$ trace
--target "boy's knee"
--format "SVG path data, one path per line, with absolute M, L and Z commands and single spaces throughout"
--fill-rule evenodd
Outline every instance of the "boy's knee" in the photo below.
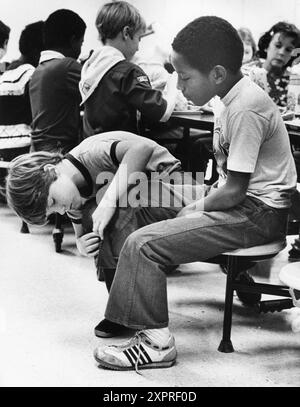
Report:
M 152 233 L 147 231 L 147 227 L 136 230 L 127 237 L 122 251 L 127 250 L 131 250 L 140 251 L 142 247 L 150 241 L 151 241 L 152 237 Z

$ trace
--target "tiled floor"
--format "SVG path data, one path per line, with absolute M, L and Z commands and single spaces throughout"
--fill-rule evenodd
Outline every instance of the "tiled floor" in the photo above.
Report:
M 32 227 L 30 235 L 19 234 L 20 222 L 3 204 L 0 208 L 0 243 L 1 257 L 0 292 L 0 386 L 94 386 L 103 387 L 118 386 L 123 387 L 198 386 L 300 386 L 300 333 L 292 333 L 289 320 L 295 310 L 271 314 L 257 314 L 253 309 L 245 308 L 235 297 L 232 339 L 236 351 L 231 354 L 223 354 L 217 351 L 221 335 L 223 310 L 225 277 L 217 266 L 203 263 L 181 266 L 181 272 L 169 277 L 168 282 L 170 325 L 177 341 L 178 361 L 174 367 L 162 370 L 143 370 L 141 375 L 131 372 L 115 372 L 99 369 L 93 358 L 93 350 L 96 345 L 113 341 L 97 339 L 93 334 L 93 328 L 102 317 L 107 299 L 107 294 L 104 284 L 97 282 L 92 260 L 80 257 L 76 253 L 73 234 L 68 226 L 63 245 L 64 252 L 60 254 L 55 253 L 51 235 L 51 225 L 41 229 Z M 260 265 L 254 273 L 265 279 L 269 278 L 269 265 L 272 280 L 277 280 L 278 270 L 287 263 L 287 248 L 273 260 Z

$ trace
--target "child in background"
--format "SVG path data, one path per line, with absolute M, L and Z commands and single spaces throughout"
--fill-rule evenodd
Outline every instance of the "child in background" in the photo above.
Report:
M 50 14 L 45 23 L 45 49 L 41 54 L 39 64 L 32 77 L 29 88 L 33 120 L 32 125 L 32 151 L 59 151 L 63 153 L 68 151 L 79 143 L 80 119 L 80 96 L 78 85 L 80 79 L 81 65 L 76 61 L 80 54 L 86 28 L 86 25 L 79 15 L 70 10 L 60 9 Z
M 159 368 L 170 367 L 175 363 L 177 355 L 174 338 L 169 329 L 166 278 L 167 266 L 206 260 L 228 251 L 267 243 L 285 237 L 286 225 L 291 194 L 296 184 L 296 173 L 286 128 L 279 112 L 265 92 L 241 73 L 243 53 L 243 44 L 236 30 L 226 21 L 218 17 L 209 16 L 196 19 L 180 31 L 173 42 L 172 63 L 178 74 L 178 86 L 186 97 L 197 105 L 203 105 L 215 96 L 220 96 L 225 106 L 220 117 L 220 125 L 213 135 L 220 177 L 218 188 L 212 188 L 204 198 L 197 200 L 183 208 L 176 218 L 146 226 L 132 233 L 127 239 L 121 251 L 114 281 L 110 293 L 105 315 L 108 320 L 139 330 L 135 336 L 125 343 L 97 348 L 94 355 L 101 367 L 116 370 L 132 370 L 140 368 Z
M 21 33 L 19 41 L 19 48 L 21 56 L 10 64 L 7 69 L 0 77 L 0 159 L 7 162 L 19 155 L 28 152 L 30 147 L 31 134 L 32 128 L 31 129 L 32 116 L 29 95 L 29 82 L 38 63 L 41 52 L 44 48 L 43 34 L 44 22 L 39 21 L 34 23 L 27 25 Z M 0 182 L 2 187 L 6 174 L 6 169 L 0 169 Z
M 293 49 L 300 47 L 300 33 L 295 25 L 284 22 L 279 22 L 274 25 L 259 39 L 258 46 L 258 56 L 260 59 L 255 62 L 243 65 L 242 72 L 246 75 L 268 93 L 278 107 L 287 107 L 287 95 L 290 75 L 287 68 L 292 63 Z
M 177 91 L 175 75 L 170 81 L 167 94 L 163 97 L 161 92 L 153 89 L 146 74 L 141 68 L 130 61 L 138 50 L 140 41 L 146 29 L 145 22 L 136 8 L 123 0 L 106 4 L 100 9 L 96 19 L 96 25 L 103 47 L 95 51 L 83 67 L 81 76 L 80 89 L 84 106 L 84 118 L 83 122 L 85 137 L 98 133 L 116 130 L 122 130 L 139 134 L 139 114 L 149 123 L 164 122 L 168 120 L 174 108 Z
M 7 46 L 9 38 L 10 32 L 10 28 L 6 25 L 0 20 L 0 61 L 2 60 L 5 55 L 7 51 Z M 4 72 L 9 64 L 6 62 L 0 62 L 0 75 Z
M 237 30 L 240 37 L 243 43 L 244 49 L 244 54 L 242 64 L 246 64 L 256 59 L 256 44 L 254 40 L 253 36 L 249 28 L 242 27 Z

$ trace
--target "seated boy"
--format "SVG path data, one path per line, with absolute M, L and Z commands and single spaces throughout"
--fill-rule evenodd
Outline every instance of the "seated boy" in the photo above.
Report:
M 108 320 L 139 330 L 131 340 L 122 345 L 100 347 L 95 350 L 95 358 L 102 367 L 118 370 L 169 367 L 175 363 L 177 355 L 174 338 L 168 328 L 168 309 L 165 270 L 170 265 L 206 260 L 227 251 L 259 245 L 285 237 L 290 196 L 296 185 L 296 173 L 287 132 L 278 109 L 266 93 L 242 74 L 240 70 L 243 57 L 243 45 L 236 30 L 226 21 L 218 17 L 209 16 L 196 19 L 180 31 L 173 42 L 172 62 L 179 76 L 178 85 L 185 96 L 197 105 L 203 105 L 216 95 L 220 96 L 225 106 L 220 117 L 220 125 L 215 128 L 214 143 L 220 176 L 218 188 L 212 188 L 205 197 L 188 205 L 180 211 L 176 218 L 146 226 L 132 233 L 127 239 L 120 253 L 116 274 L 110 293 L 105 315 Z
M 168 120 L 174 108 L 177 94 L 176 85 L 176 79 L 174 75 L 169 81 L 168 91 L 163 98 L 161 91 L 152 89 L 150 82 L 145 72 L 137 65 L 129 61 L 138 50 L 140 40 L 146 29 L 146 25 L 138 10 L 129 3 L 121 1 L 105 4 L 100 10 L 96 19 L 96 26 L 101 40 L 104 45 L 93 53 L 84 65 L 81 74 L 80 89 L 84 106 L 84 117 L 83 122 L 85 135 L 88 136 L 99 133 L 116 130 L 122 130 L 140 134 L 138 115 L 142 116 L 149 123 L 164 122 Z
M 86 24 L 79 15 L 70 10 L 59 9 L 49 15 L 45 23 L 44 33 L 45 49 L 41 54 L 39 64 L 32 77 L 29 86 L 30 100 L 32 112 L 32 151 L 59 151 L 65 153 L 79 144 L 80 122 L 80 94 L 78 86 L 80 78 L 81 66 L 76 60 L 80 54 L 86 28 Z
M 127 209 L 127 203 L 119 206 L 119 200 L 125 196 L 131 182 L 130 175 L 140 171 L 146 179 L 145 172 L 157 172 L 159 178 L 168 180 L 169 175 L 175 183 L 182 183 L 181 163 L 169 153 L 167 149 L 148 139 L 126 132 L 116 131 L 93 136 L 86 139 L 64 157 L 58 153 L 38 152 L 23 155 L 13 161 L 7 177 L 6 189 L 8 205 L 24 220 L 30 224 L 42 225 L 46 223 L 48 215 L 54 212 L 62 214 L 66 212 L 73 222 L 78 250 L 82 255 L 93 257 L 98 254 L 100 238 L 102 242 L 101 255 L 98 260 L 99 266 L 103 268 L 106 283 L 109 290 L 113 278 L 119 252 L 128 235 L 137 228 L 150 223 L 176 216 L 181 205 L 149 208 L 140 206 Z M 96 336 L 114 336 L 121 327 L 104 320 L 95 329 Z M 96 195 L 98 205 L 93 213 L 84 204 Z M 82 211 L 85 218 L 93 217 L 94 231 L 88 225 L 89 220 L 82 223 Z M 111 181 L 109 187 L 105 186 L 106 181 Z

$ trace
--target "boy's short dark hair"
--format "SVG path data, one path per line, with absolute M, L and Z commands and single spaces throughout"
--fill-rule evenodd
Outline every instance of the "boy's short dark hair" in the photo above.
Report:
M 25 56 L 31 56 L 35 52 L 40 52 L 45 49 L 44 40 L 44 21 L 38 21 L 28 25 L 26 25 L 20 36 L 19 43 L 19 49 L 21 54 Z
M 183 28 L 176 36 L 172 44 L 174 51 L 182 55 L 193 68 L 205 74 L 209 73 L 214 66 L 221 65 L 232 73 L 237 73 L 241 67 L 244 51 L 242 42 L 235 28 L 227 21 L 221 18 L 214 16 L 205 16 L 196 19 Z
M 5 25 L 0 19 L 0 48 L 2 48 L 4 46 L 4 42 L 9 39 L 10 29 L 7 25 Z
M 61 9 L 51 13 L 45 22 L 45 37 L 44 35 L 46 49 L 49 49 L 57 47 L 68 47 L 70 44 L 70 40 L 73 35 L 77 39 L 78 39 L 84 36 L 86 28 L 86 24 L 80 16 L 74 12 L 70 10 L 65 9 Z
M 146 30 L 146 24 L 144 20 L 137 9 L 132 5 L 124 1 L 118 1 L 116 2 L 108 3 L 103 6 L 99 11 L 96 18 L 96 26 L 99 33 L 100 38 L 104 45 L 107 39 L 114 39 L 122 30 L 126 26 L 128 26 L 130 30 L 130 34 L 131 38 L 139 29 Z
M 293 24 L 288 23 L 283 21 L 280 21 L 274 25 L 266 32 L 261 36 L 258 42 L 258 57 L 266 59 L 267 55 L 266 48 L 267 50 L 272 39 L 276 33 L 282 33 L 284 36 L 293 38 L 293 44 L 296 48 L 300 46 L 300 32 L 297 27 Z

